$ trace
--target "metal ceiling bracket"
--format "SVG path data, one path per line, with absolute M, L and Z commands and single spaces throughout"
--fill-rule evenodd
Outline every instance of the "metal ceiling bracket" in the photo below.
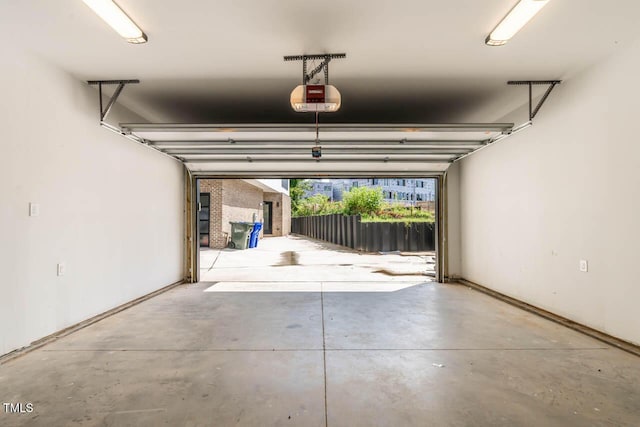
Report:
M 329 54 L 292 55 L 283 57 L 285 61 L 303 61 L 303 73 L 302 84 L 306 85 L 315 75 L 324 70 L 325 85 L 329 85 L 329 70 L 328 66 L 330 61 L 333 59 L 339 59 L 346 58 L 346 53 L 331 53 Z M 318 66 L 309 72 L 307 72 L 307 60 L 321 59 L 322 61 Z
M 98 85 L 99 95 L 100 122 L 103 123 L 120 95 L 126 84 L 136 84 L 140 82 L 139 80 L 135 79 L 133 80 L 91 80 L 86 82 L 90 85 Z M 103 85 L 118 85 L 107 105 L 103 109 L 102 88 Z
M 554 87 L 562 82 L 561 80 L 524 80 L 522 81 L 508 81 L 508 85 L 527 85 L 529 90 L 529 121 L 532 122 L 535 117 L 544 103 L 547 99 Z M 533 105 L 533 101 L 532 88 L 535 85 L 549 85 L 546 91 L 534 109 Z
M 141 82 L 137 79 L 130 79 L 128 80 L 90 80 L 86 82 L 90 85 L 97 85 L 99 92 L 99 100 L 100 126 L 112 132 L 122 136 L 130 140 L 138 143 L 146 147 L 184 164 L 184 162 L 176 156 L 166 153 L 161 149 L 150 145 L 150 141 L 133 133 L 131 129 L 119 127 L 109 124 L 105 120 L 123 90 L 125 85 L 130 84 L 136 84 Z M 102 90 L 102 85 L 117 85 L 117 87 L 106 106 L 107 107 L 103 107 Z

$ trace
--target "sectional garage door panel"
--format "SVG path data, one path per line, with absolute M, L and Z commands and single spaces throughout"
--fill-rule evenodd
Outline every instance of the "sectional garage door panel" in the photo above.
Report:
M 265 175 L 287 173 L 292 176 L 310 176 L 351 172 L 363 175 L 376 175 L 442 174 L 454 160 L 471 153 L 510 133 L 513 128 L 513 123 L 498 123 L 474 124 L 321 124 L 316 137 L 316 124 L 120 124 L 122 132 L 151 147 L 182 161 L 196 174 L 236 174 L 259 173 Z M 321 158 L 312 157 L 312 147 L 321 146 Z

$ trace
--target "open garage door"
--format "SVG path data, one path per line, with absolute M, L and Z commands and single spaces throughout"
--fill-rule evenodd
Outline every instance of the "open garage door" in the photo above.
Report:
M 394 280 L 405 278 L 444 281 L 443 261 L 438 255 L 443 254 L 443 216 L 440 211 L 443 177 L 384 178 L 292 179 L 257 179 L 249 177 L 192 176 L 188 181 L 191 204 L 187 199 L 187 215 L 194 221 L 187 225 L 189 232 L 186 242 L 190 271 L 189 282 L 214 281 L 210 270 L 220 268 L 219 257 L 237 259 L 241 268 L 250 268 L 256 260 L 250 253 L 263 254 L 272 266 L 295 265 L 299 268 L 316 263 L 312 259 L 325 257 L 322 251 L 304 262 L 289 264 L 280 264 L 292 256 L 297 257 L 287 246 L 286 239 L 290 234 L 326 246 L 329 254 L 339 251 L 347 258 L 331 268 L 349 272 L 354 268 L 375 278 L 383 281 L 391 276 L 398 276 Z M 356 193 L 368 200 L 377 195 L 377 207 L 355 213 L 346 209 L 347 199 Z M 263 237 L 280 241 L 270 243 L 264 255 L 264 244 L 258 252 L 253 251 Z M 251 249 L 244 255 L 228 255 L 237 249 Z M 389 267 L 384 259 L 393 259 L 400 269 Z M 364 255 L 365 262 L 354 262 L 353 254 Z M 315 274 L 312 270 L 304 270 L 304 275 Z M 300 250 L 305 251 L 304 244 L 300 243 Z M 255 234 L 252 228 L 259 225 Z
M 514 123 L 459 124 L 320 124 L 317 140 L 315 124 L 246 124 L 239 125 L 211 124 L 130 124 L 120 124 L 121 131 L 131 138 L 180 160 L 197 176 L 238 176 L 271 177 L 294 176 L 305 177 L 329 175 L 368 176 L 414 176 L 441 175 L 451 163 L 512 133 Z M 321 157 L 312 157 L 312 148 L 321 147 Z
M 307 180 L 303 179 L 215 179 L 199 178 L 196 183 L 199 196 L 199 236 L 200 262 L 198 282 L 215 282 L 215 292 L 254 289 L 277 292 L 286 289 L 293 283 L 299 292 L 315 292 L 321 283 L 348 292 L 367 292 L 373 289 L 370 282 L 380 285 L 380 292 L 398 288 L 391 285 L 411 286 L 431 280 L 435 275 L 435 215 L 434 208 L 437 178 L 421 179 L 375 179 L 367 178 Z M 367 199 L 369 207 L 356 212 L 350 209 Z

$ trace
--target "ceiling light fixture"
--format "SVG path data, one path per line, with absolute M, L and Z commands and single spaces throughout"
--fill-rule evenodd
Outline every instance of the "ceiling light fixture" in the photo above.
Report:
M 121 36 L 126 39 L 128 43 L 139 44 L 148 42 L 147 36 L 144 33 L 127 15 L 118 5 L 111 0 L 81 0 L 109 25 Z
M 520 0 L 502 20 L 495 28 L 486 39 L 485 43 L 490 46 L 501 46 L 505 44 L 545 6 L 549 0 Z

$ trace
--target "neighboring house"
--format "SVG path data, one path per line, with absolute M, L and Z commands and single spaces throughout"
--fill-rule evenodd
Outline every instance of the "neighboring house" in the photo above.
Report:
M 200 179 L 199 184 L 199 230 L 201 247 L 223 248 L 227 245 L 231 230 L 230 222 L 263 222 L 262 236 L 284 236 L 290 234 L 291 222 L 291 206 L 289 194 L 289 179 Z
M 304 198 L 307 198 L 319 194 L 326 196 L 329 200 L 334 201 L 333 192 L 333 185 L 331 181 L 327 180 L 314 180 L 312 179 L 308 181 L 310 185 L 310 189 L 305 191 Z
M 395 202 L 407 205 L 415 205 L 421 202 L 430 202 L 435 200 L 435 179 L 430 179 L 380 178 L 370 178 L 368 179 L 344 179 L 332 180 L 333 190 L 333 200 L 342 200 L 343 193 L 355 187 L 379 187 L 382 189 L 384 200 L 391 203 Z

